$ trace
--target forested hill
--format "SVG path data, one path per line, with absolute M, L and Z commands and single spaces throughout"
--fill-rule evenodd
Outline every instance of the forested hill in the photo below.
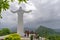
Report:
M 53 29 L 45 27 L 46 26 L 41 26 L 37 28 L 36 32 L 39 33 L 40 36 L 46 36 L 56 34 L 56 33 Z

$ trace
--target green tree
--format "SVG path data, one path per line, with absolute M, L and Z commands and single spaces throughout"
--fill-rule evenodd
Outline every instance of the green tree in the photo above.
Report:
M 30 38 L 30 40 L 33 40 L 33 35 L 31 35 Z
M 44 37 L 48 37 L 46 36 L 51 35 L 55 34 L 55 31 L 53 29 L 45 27 L 46 26 L 41 26 L 37 28 L 36 31 L 39 35 L 39 36 Z
M 0 36 L 7 35 L 11 33 L 11 32 L 8 28 L 4 28 L 0 30 Z
M 7 37 L 3 40 L 21 40 L 21 36 L 20 35 L 15 33 L 16 34 L 11 34 Z
M 52 40 L 60 40 L 60 35 L 50 35 L 50 37 L 49 35 L 47 39 Z
M 1 12 L 5 10 L 5 12 L 8 8 L 9 10 L 9 2 L 12 2 L 16 0 L 0 0 L 0 18 L 2 18 L 1 13 Z M 25 2 L 26 4 L 27 0 L 18 0 L 18 3 Z
M 1 30 L 3 35 L 6 35 L 11 33 L 9 29 L 8 28 L 4 28 Z
M 3 34 L 3 33 L 0 29 L 0 36 L 4 35 Z

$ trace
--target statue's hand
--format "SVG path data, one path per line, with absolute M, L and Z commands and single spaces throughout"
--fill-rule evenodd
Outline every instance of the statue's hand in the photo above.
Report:
M 16 13 L 18 11 L 9 10 L 13 13 Z
M 24 11 L 25 13 L 29 13 L 33 11 L 31 10 L 27 11 Z

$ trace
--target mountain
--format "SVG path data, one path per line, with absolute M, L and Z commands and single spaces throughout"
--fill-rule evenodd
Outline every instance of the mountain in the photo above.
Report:
M 60 32 L 60 29 L 53 29 L 57 32 Z
M 53 35 L 57 33 L 53 30 L 53 29 L 45 27 L 46 26 L 41 26 L 37 28 L 36 31 L 39 35 L 45 37 L 43 36 Z

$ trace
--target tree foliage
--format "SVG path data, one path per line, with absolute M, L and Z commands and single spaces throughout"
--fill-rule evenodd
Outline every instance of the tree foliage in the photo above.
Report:
M 10 34 L 9 36 L 4 39 L 5 40 L 21 40 L 21 36 L 19 34 L 13 33 L 15 34 Z
M 47 37 L 47 39 L 52 40 L 60 40 L 60 35 L 51 35 Z
M 9 29 L 7 28 L 2 28 L 0 31 L 0 36 L 2 36 L 7 35 L 11 33 Z
M 14 2 L 16 0 L 0 0 L 0 18 L 2 18 L 1 13 L 1 12 L 5 10 L 6 11 L 9 7 L 9 2 Z M 26 4 L 27 0 L 18 0 L 18 3 L 25 2 Z
M 41 26 L 35 31 L 42 37 L 47 37 L 49 35 L 54 35 L 55 33 L 55 31 L 53 29 L 45 27 L 46 26 Z
M 38 33 L 40 37 L 45 37 L 46 39 L 46 40 L 50 39 L 48 40 L 60 40 L 60 33 L 55 31 L 56 30 L 54 30 L 50 28 L 48 28 L 44 26 L 40 26 L 36 31 L 36 33 Z

